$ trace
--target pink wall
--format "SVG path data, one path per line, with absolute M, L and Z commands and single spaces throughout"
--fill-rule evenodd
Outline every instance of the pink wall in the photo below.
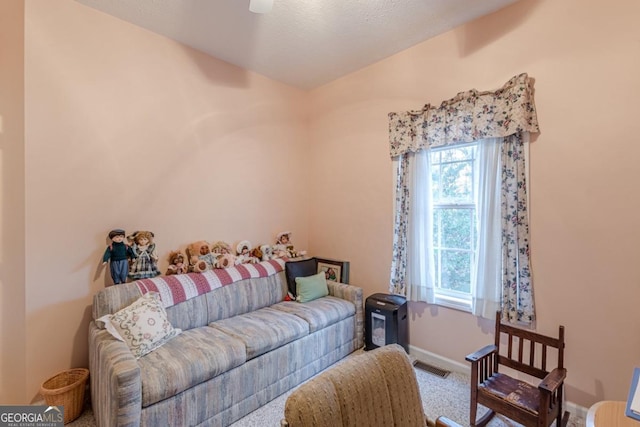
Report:
M 318 197 L 311 199 L 309 237 L 312 251 L 352 260 L 351 281 L 365 288 L 365 293 L 387 292 L 392 242 L 393 202 L 393 174 L 388 152 L 387 112 L 415 109 L 428 102 L 436 104 L 468 89 L 496 90 L 511 77 L 525 71 L 535 78 L 535 96 L 541 131 L 530 150 L 531 244 L 539 332 L 556 333 L 558 324 L 565 324 L 567 336 L 568 399 L 585 407 L 600 399 L 626 399 L 632 367 L 640 365 L 640 279 L 634 267 L 640 258 L 640 228 L 637 223 L 640 200 L 636 186 L 640 181 L 637 98 L 640 93 L 640 28 L 635 21 L 640 14 L 640 3 L 634 0 L 617 1 L 615 9 L 600 2 L 523 0 L 505 9 L 461 27 L 310 92 L 313 177 Z M 465 355 L 492 341 L 492 325 L 463 312 L 415 303 L 410 305 L 411 344 L 463 363 Z
M 308 142 L 305 93 L 238 68 L 70 0 L 28 1 L 26 9 L 25 63 L 26 102 L 26 316 L 27 400 L 33 399 L 42 381 L 62 369 L 87 365 L 87 332 L 93 294 L 105 286 L 105 270 L 99 269 L 109 229 L 122 226 L 128 231 L 147 229 L 154 230 L 163 272 L 168 253 L 198 239 L 236 243 L 245 238 L 255 243 L 273 243 L 277 232 L 293 230 L 293 241 L 300 250 L 307 247 Z
M 98 268 L 109 228 L 153 229 L 161 256 L 196 239 L 266 242 L 283 229 L 293 230 L 296 246 L 318 254 L 352 261 L 352 283 L 364 286 L 366 294 L 387 291 L 391 250 L 393 179 L 387 140 L 387 112 L 418 108 L 426 102 L 437 103 L 466 89 L 494 90 L 515 74 L 526 72 L 535 78 L 536 100 L 542 132 L 531 146 L 531 217 L 533 264 L 540 331 L 550 333 L 562 322 L 567 328 L 568 399 L 586 407 L 599 399 L 625 399 L 632 367 L 640 363 L 639 279 L 631 267 L 640 257 L 639 230 L 634 221 L 640 203 L 633 185 L 639 181 L 636 98 L 640 91 L 638 47 L 640 3 L 623 0 L 614 9 L 595 2 L 528 0 L 461 27 L 307 94 L 235 67 L 69 0 L 47 1 L 27 0 L 24 21 L 19 10 L 3 4 L 0 17 L 6 13 L 24 26 L 24 97 L 13 91 L 8 101 L 25 108 L 24 117 L 0 100 L 5 133 L 0 132 L 3 177 L 7 173 L 17 189 L 3 195 L 3 226 L 10 216 L 17 227 L 2 233 L 2 254 L 22 248 L 14 261 L 9 255 L 2 259 L 2 366 L 27 358 L 8 376 L 3 368 L 3 401 L 33 401 L 42 380 L 60 370 L 87 364 L 87 330 L 93 293 L 105 286 L 105 271 Z M 411 344 L 462 362 L 466 354 L 491 341 L 491 327 L 464 312 L 411 303 Z M 16 36 L 9 76 L 1 75 L 0 88 L 20 80 L 21 26 L 1 29 Z M 17 141 L 16 150 L 6 148 L 7 134 Z M 10 355 L 3 348 L 15 338 L 15 352 Z M 18 285 L 7 286 L 8 274 Z M 7 214 L 7 201 L 17 201 Z
M 24 122 L 24 1 L 19 1 L 0 2 L 0 185 L 0 403 L 7 404 L 22 403 L 25 392 L 25 344 L 26 340 L 24 319 L 25 315 L 25 254 L 24 235 L 25 230 L 24 171 Z

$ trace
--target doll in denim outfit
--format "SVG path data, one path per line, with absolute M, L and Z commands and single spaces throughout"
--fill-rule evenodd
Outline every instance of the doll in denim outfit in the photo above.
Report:
M 103 265 L 110 261 L 110 274 L 115 284 L 120 284 L 126 282 L 129 269 L 129 264 L 128 259 L 135 257 L 131 248 L 125 241 L 125 231 L 121 229 L 114 229 L 109 234 L 112 243 L 107 247 L 103 256 Z

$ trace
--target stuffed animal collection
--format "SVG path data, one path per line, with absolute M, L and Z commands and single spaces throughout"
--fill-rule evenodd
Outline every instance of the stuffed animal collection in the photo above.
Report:
M 204 240 L 193 242 L 187 245 L 184 253 L 180 250 L 170 252 L 168 258 L 169 263 L 165 275 L 184 274 L 190 272 L 197 272 L 201 273 L 216 268 L 226 268 L 245 263 L 256 263 L 278 258 L 297 258 L 305 255 L 307 251 L 296 251 L 291 241 L 291 231 L 278 233 L 275 245 L 263 244 L 254 247 L 249 240 L 243 240 L 238 243 L 234 251 L 229 243 L 218 241 L 212 244 Z M 110 232 L 109 237 L 112 242 L 107 248 L 103 257 L 103 263 L 111 262 L 111 275 L 115 283 L 124 283 L 127 279 L 134 280 L 154 277 L 161 274 L 157 267 L 158 257 L 156 251 L 156 246 L 153 241 L 154 235 L 152 231 L 137 231 L 125 238 L 125 230 L 117 229 Z
M 276 237 L 276 243 L 273 245 L 264 244 L 253 247 L 252 243 L 248 240 L 242 240 L 236 246 L 235 252 L 229 243 L 222 241 L 217 241 L 212 244 L 202 241 L 195 242 L 187 246 L 187 254 L 190 267 L 189 271 L 196 272 L 202 272 L 212 268 L 225 268 L 246 263 L 257 263 L 261 261 L 266 261 L 277 258 L 298 258 L 306 255 L 306 251 L 297 251 L 291 242 L 291 231 L 280 232 Z

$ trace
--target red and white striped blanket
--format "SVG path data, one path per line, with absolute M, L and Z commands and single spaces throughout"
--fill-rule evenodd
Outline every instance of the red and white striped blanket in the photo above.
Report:
M 241 264 L 229 268 L 209 270 L 203 273 L 191 273 L 165 276 L 135 281 L 142 295 L 151 292 L 159 292 L 164 308 L 172 306 L 208 292 L 214 289 L 245 279 L 271 276 L 284 270 L 285 259 L 275 259 L 254 264 Z

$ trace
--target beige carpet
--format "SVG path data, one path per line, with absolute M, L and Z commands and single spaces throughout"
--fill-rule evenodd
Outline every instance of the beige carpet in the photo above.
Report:
M 444 415 L 464 426 L 469 424 L 469 376 L 458 373 L 450 373 L 445 379 L 416 368 L 416 374 L 421 392 L 422 400 L 426 415 L 431 422 L 440 415 Z M 233 427 L 278 427 L 283 414 L 286 400 L 291 392 L 287 392 L 279 397 L 241 419 L 231 425 Z M 90 402 L 87 401 L 85 410 L 77 420 L 66 425 L 76 427 L 92 427 L 96 425 L 90 406 Z M 487 426 L 492 427 L 516 427 L 521 425 L 497 415 Z M 584 419 L 572 415 L 569 422 L 569 427 L 584 427 L 585 423 Z M 479 416 L 484 412 L 479 409 Z M 363 350 L 359 350 L 356 354 Z

